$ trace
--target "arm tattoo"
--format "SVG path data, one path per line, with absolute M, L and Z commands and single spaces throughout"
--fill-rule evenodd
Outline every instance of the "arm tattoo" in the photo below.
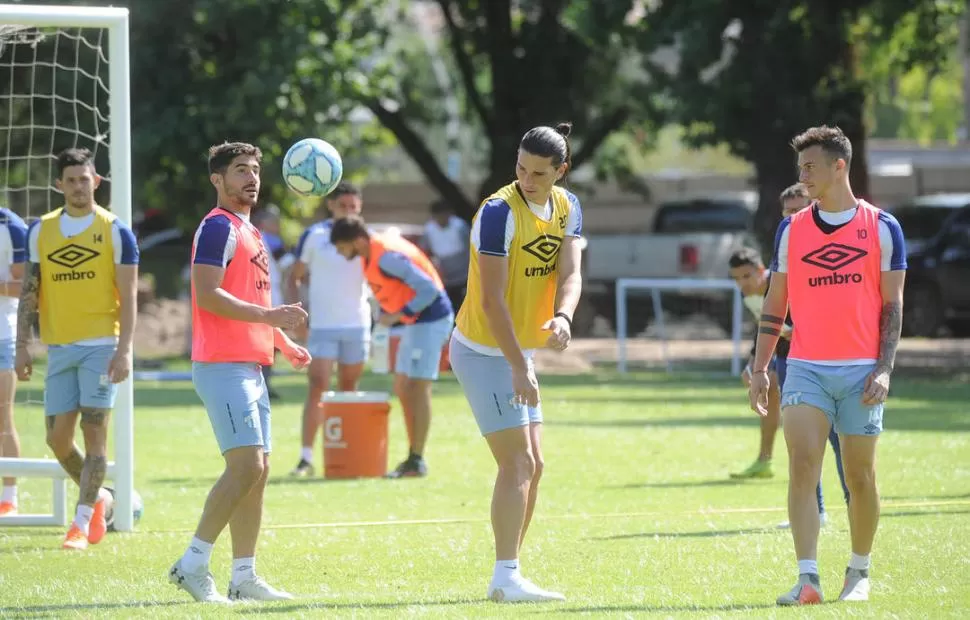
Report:
M 759 334 L 763 334 L 772 336 L 776 336 L 776 337 L 780 335 L 780 330 L 779 328 L 763 325 L 759 329 Z
M 33 317 L 38 312 L 40 285 L 40 264 L 29 262 L 22 287 L 17 316 L 17 330 L 16 343 L 18 348 L 25 348 L 31 339 Z
M 901 334 L 902 312 L 902 304 L 896 300 L 883 304 L 880 323 L 880 351 L 877 366 L 891 372 L 894 367 L 896 354 Z
M 772 315 L 762 314 L 761 319 L 761 323 L 768 323 L 773 324 L 780 325 L 784 323 L 784 318 Z
M 79 503 L 85 505 L 92 506 L 97 502 L 99 491 L 106 475 L 107 461 L 107 456 L 96 456 L 89 454 L 84 458 L 83 471 L 81 477 L 80 488 Z

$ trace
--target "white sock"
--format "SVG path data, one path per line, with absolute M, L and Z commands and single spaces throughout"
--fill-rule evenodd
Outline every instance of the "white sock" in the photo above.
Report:
M 214 544 L 206 542 L 194 536 L 192 540 L 181 560 L 181 568 L 187 572 L 195 574 L 207 572 Z
M 301 460 L 302 460 L 308 463 L 312 463 L 313 455 L 313 450 L 312 446 L 309 447 L 305 446 L 301 450 Z
M 255 557 L 249 557 L 245 558 L 234 558 L 232 564 L 231 585 L 236 586 L 244 582 L 255 578 Z
M 15 485 L 8 486 L 4 485 L 2 490 L 2 494 L 0 494 L 0 502 L 8 502 L 14 505 L 17 505 L 17 486 Z
M 506 584 L 511 582 L 513 577 L 519 576 L 520 572 L 519 562 L 516 558 L 511 560 L 500 560 L 495 563 L 493 575 L 493 583 Z
M 89 531 L 89 526 L 93 515 L 94 509 L 93 507 L 82 504 L 78 504 L 75 517 L 73 523 L 77 526 L 87 535 Z
M 818 574 L 818 569 L 817 560 L 809 560 L 798 560 L 798 570 L 799 574 Z
M 848 566 L 850 568 L 860 570 L 869 570 L 871 562 L 870 555 L 858 555 L 852 552 Z

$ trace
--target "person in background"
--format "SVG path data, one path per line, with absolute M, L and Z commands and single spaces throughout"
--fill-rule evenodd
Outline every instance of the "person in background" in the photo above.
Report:
M 470 229 L 467 223 L 456 215 L 448 202 L 439 199 L 431 205 L 431 218 L 424 226 L 424 247 L 442 278 L 449 298 L 455 311 L 459 309 L 464 299 L 467 283 L 470 245 L 469 240 Z

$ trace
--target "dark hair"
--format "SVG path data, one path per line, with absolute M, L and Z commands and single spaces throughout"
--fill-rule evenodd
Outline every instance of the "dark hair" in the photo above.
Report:
M 261 161 L 262 153 L 260 149 L 252 144 L 240 142 L 226 142 L 221 144 L 210 146 L 208 154 L 208 168 L 210 174 L 224 174 L 234 159 L 240 156 L 250 156 L 255 157 L 257 161 Z
M 729 258 L 729 266 L 731 269 L 746 266 L 763 266 L 764 264 L 760 254 L 757 250 L 749 247 L 744 247 L 735 251 Z
M 360 188 L 350 182 L 342 181 L 327 195 L 325 197 L 326 200 L 336 200 L 342 196 L 347 195 L 362 197 L 362 192 Z
M 357 215 L 350 215 L 346 217 L 335 219 L 332 224 L 330 240 L 332 244 L 353 241 L 359 238 L 370 238 L 369 232 L 363 218 Z
M 57 172 L 57 178 L 62 178 L 64 170 L 68 167 L 75 166 L 90 166 L 93 170 L 94 166 L 94 155 L 88 148 L 69 148 L 60 152 L 57 156 L 56 166 Z
M 804 185 L 797 183 L 788 187 L 780 194 L 779 199 L 782 202 L 797 198 L 808 198 L 810 197 L 807 190 Z
M 813 127 L 796 136 L 791 143 L 792 148 L 798 153 L 814 146 L 820 146 L 825 153 L 834 159 L 840 158 L 845 160 L 847 166 L 851 163 L 852 153 L 852 144 L 840 128 L 823 125 L 818 127 Z
M 564 163 L 571 166 L 571 148 L 568 138 L 572 129 L 572 123 L 565 122 L 559 124 L 554 128 L 547 126 L 538 126 L 528 131 L 520 141 L 519 149 L 539 157 L 548 157 L 552 159 L 553 166 L 557 168 Z

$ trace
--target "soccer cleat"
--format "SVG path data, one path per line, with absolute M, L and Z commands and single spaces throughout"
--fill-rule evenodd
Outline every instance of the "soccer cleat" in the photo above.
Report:
M 827 522 L 827 513 L 823 512 L 819 514 L 819 522 L 820 528 L 825 527 Z M 791 529 L 790 521 L 787 520 L 777 525 L 777 529 Z
M 287 592 L 275 589 L 259 576 L 254 577 L 238 584 L 230 584 L 228 592 L 228 599 L 231 601 L 272 601 L 291 600 L 295 597 Z
M 425 477 L 428 473 L 428 469 L 426 463 L 422 457 L 409 456 L 406 460 L 399 464 L 397 468 L 386 475 L 386 478 L 394 479 L 414 477 Z
M 112 500 L 110 494 L 102 488 L 99 493 L 100 497 L 96 502 L 89 526 L 88 541 L 92 544 L 98 544 L 103 538 L 107 530 L 106 515 L 107 503 Z
M 301 459 L 298 464 L 290 473 L 291 476 L 296 477 L 311 477 L 314 473 L 314 468 L 311 463 L 303 459 Z
M 76 525 L 72 523 L 66 535 L 62 545 L 62 549 L 75 550 L 85 550 L 88 546 L 88 539 L 83 530 Z
M 767 479 L 773 477 L 773 473 L 770 460 L 764 461 L 759 459 L 743 471 L 729 474 L 731 479 Z
M 9 501 L 5 501 L 0 503 L 0 516 L 14 516 L 18 514 L 18 509 L 17 505 Z
M 869 573 L 868 569 L 859 569 L 847 568 L 846 571 L 843 589 L 839 597 L 840 601 L 867 601 L 869 598 L 870 588 Z
M 801 574 L 795 586 L 788 592 L 780 596 L 776 601 L 777 604 L 783 606 L 790 606 L 819 604 L 823 602 L 823 597 L 820 585 L 819 576 L 815 574 Z
M 170 568 L 168 576 L 170 582 L 188 593 L 198 602 L 224 604 L 231 604 L 228 598 L 222 596 L 218 591 L 211 573 L 189 573 L 181 568 L 181 558 Z
M 497 585 L 494 581 L 489 585 L 487 592 L 487 598 L 494 602 L 501 603 L 566 601 L 565 596 L 560 593 L 543 590 L 525 578 L 518 575 L 511 578 L 508 584 Z

